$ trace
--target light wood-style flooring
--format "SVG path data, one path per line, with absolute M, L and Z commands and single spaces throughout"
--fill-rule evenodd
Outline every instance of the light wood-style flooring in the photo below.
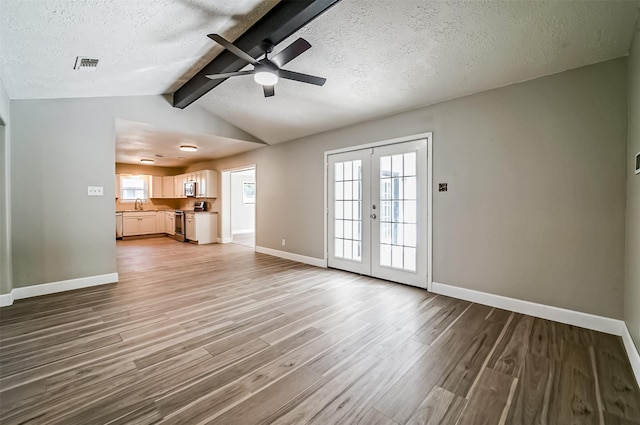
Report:
M 340 271 L 321 269 L 257 253 L 237 244 L 198 246 L 161 238 L 117 242 L 120 283 L 18 301 L 13 306 L 0 309 L 0 422 L 4 424 L 362 424 L 372 425 L 395 424 L 524 424 L 640 424 L 640 395 L 620 338 L 433 294 L 421 290 Z

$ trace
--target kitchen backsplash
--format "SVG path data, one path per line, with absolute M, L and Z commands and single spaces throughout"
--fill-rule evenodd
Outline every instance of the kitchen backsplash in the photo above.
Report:
M 194 210 L 194 202 L 207 201 L 207 211 L 219 212 L 217 198 L 188 198 L 186 199 L 152 199 L 142 204 L 144 210 Z M 134 202 L 121 202 L 117 199 L 115 205 L 116 211 L 134 210 Z
M 166 209 L 173 210 L 180 209 L 181 199 L 152 199 L 142 204 L 144 210 L 161 210 Z M 116 202 L 116 211 L 130 210 L 134 210 L 135 202 L 122 202 L 118 199 Z
M 187 210 L 193 210 L 195 202 L 206 201 L 207 205 L 207 211 L 211 211 L 218 212 L 218 203 L 216 198 L 189 198 L 185 199 L 179 199 L 179 205 L 178 209 Z

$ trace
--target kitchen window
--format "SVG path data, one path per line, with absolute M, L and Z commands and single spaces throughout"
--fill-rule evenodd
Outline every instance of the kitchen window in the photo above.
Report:
M 121 201 L 134 201 L 139 198 L 143 201 L 147 201 L 149 198 L 149 176 L 145 175 L 121 175 Z

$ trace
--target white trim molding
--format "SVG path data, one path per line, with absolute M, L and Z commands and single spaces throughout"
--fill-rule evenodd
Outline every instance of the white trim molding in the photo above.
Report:
M 84 288 L 106 284 L 118 282 L 119 278 L 118 273 L 110 273 L 108 274 L 98 275 L 79 278 L 55 282 L 33 285 L 25 287 L 15 288 L 8 294 L 0 295 L 0 307 L 12 305 L 14 300 L 29 298 L 44 295 Z
M 13 297 L 11 293 L 6 293 L 8 294 L 0 294 L 0 307 L 4 307 L 9 306 L 13 304 Z
M 432 282 L 432 292 L 438 294 L 515 312 L 580 327 L 602 332 L 622 337 L 623 342 L 636 379 L 640 386 L 640 355 L 633 342 L 625 322 L 622 320 L 546 305 L 498 295 L 478 291 L 441 283 Z
M 249 229 L 243 229 L 232 231 L 232 235 L 240 234 L 255 233 L 255 229 L 251 228 L 247 228 Z
M 627 326 L 623 323 L 624 327 L 622 335 L 622 339 L 630 362 L 638 384 L 640 387 L 640 353 L 636 347 Z
M 259 246 L 255 246 L 255 251 L 261 253 L 278 257 L 302 263 L 308 264 L 314 266 L 323 268 L 327 268 L 325 260 L 320 258 L 310 257 L 288 252 L 273 249 Z

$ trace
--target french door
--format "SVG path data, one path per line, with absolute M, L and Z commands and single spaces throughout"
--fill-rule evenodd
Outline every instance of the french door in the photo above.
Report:
M 328 266 L 384 279 L 426 288 L 427 284 L 427 139 L 412 141 L 328 155 Z

